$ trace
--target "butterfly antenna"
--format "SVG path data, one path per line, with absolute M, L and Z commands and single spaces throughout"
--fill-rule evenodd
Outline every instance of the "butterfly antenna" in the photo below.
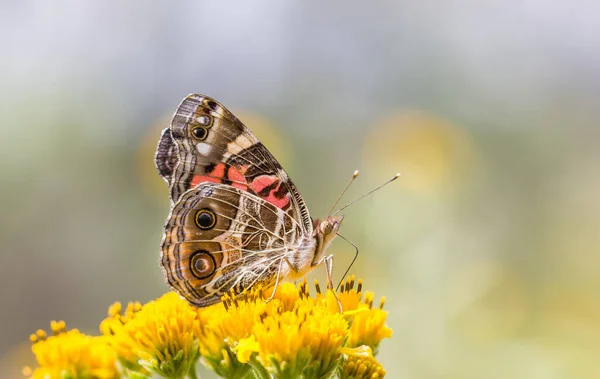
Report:
M 338 233 L 335 234 L 340 237 L 354 247 L 355 251 L 355 255 L 350 264 L 347 268 L 336 288 L 336 292 L 337 292 L 344 281 L 346 276 L 355 262 L 357 258 L 359 253 L 359 249 L 358 248 L 355 244 Z
M 342 207 L 332 214 L 334 216 L 341 211 L 346 208 L 364 198 L 388 184 L 399 178 L 401 174 L 399 172 L 390 179 L 379 186 L 361 196 Z
M 359 170 L 355 170 L 352 177 L 343 190 L 331 208 L 328 214 L 329 215 L 331 215 L 331 213 L 339 202 L 349 187 L 359 174 Z

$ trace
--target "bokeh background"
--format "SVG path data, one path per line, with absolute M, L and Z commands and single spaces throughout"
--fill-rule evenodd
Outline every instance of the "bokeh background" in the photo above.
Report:
M 595 1 L 490 0 L 346 2 L 287 1 L 35 1 L 0 2 L 0 168 L 2 188 L 0 199 L 0 378 L 19 378 L 22 364 L 32 364 L 27 335 L 55 319 L 66 319 L 67 325 L 93 334 L 112 301 L 150 300 L 167 291 L 157 262 L 163 223 L 168 211 L 167 189 L 153 168 L 153 154 L 159 134 L 184 96 L 196 91 L 214 96 L 247 123 L 281 161 L 305 197 L 314 217 L 324 216 L 355 168 L 363 171 L 345 199 L 350 200 L 401 171 L 401 179 L 347 210 L 342 232 L 362 249 L 353 271 L 378 295 L 386 295 L 393 338 L 382 343 L 379 357 L 391 378 L 596 378 L 600 376 L 600 4 Z M 351 261 L 353 249 L 341 240 L 334 244 L 338 277 Z M 324 278 L 323 270 L 316 270 L 310 277 Z

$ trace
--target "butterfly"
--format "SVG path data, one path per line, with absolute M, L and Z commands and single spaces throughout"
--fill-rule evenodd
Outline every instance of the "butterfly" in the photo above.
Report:
M 276 288 L 280 280 L 301 278 L 314 267 L 325 264 L 329 288 L 331 283 L 332 256 L 325 253 L 336 236 L 343 219 L 342 215 L 328 216 L 321 220 L 312 219 L 300 193 L 280 164 L 269 151 L 245 125 L 220 103 L 205 95 L 193 94 L 186 97 L 176 110 L 170 126 L 162 132 L 155 157 L 155 163 L 159 173 L 169 186 L 171 210 L 164 227 L 160 262 L 168 284 L 190 303 L 198 307 L 203 307 L 219 302 L 226 293 L 240 294 L 258 285 Z

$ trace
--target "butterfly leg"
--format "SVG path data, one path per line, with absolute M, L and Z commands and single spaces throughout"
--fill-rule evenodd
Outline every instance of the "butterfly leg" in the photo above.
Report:
M 285 255 L 284 258 L 284 259 L 288 265 L 294 272 L 294 273 L 298 274 L 300 272 L 290 261 Z
M 333 255 L 329 255 L 324 257 L 324 261 L 326 276 L 326 285 L 328 290 L 334 290 L 332 277 L 333 265 Z
M 278 267 L 277 275 L 275 284 L 272 292 L 268 299 L 266 301 L 267 303 L 271 301 L 274 297 L 279 284 L 281 274 L 282 266 L 284 261 L 287 261 L 287 258 L 284 256 L 280 261 Z
M 339 307 L 340 313 L 344 312 L 343 311 L 343 307 L 336 293 L 336 290 L 333 285 L 332 275 L 333 267 L 333 254 L 323 257 L 323 261 L 325 268 L 326 273 L 327 289 L 331 291 L 337 302 Z
M 337 302 L 341 313 L 343 312 L 343 308 L 341 303 L 336 293 L 336 290 L 333 285 L 332 275 L 333 267 L 333 254 L 323 257 L 314 265 L 311 267 L 315 267 L 324 264 L 326 273 L 326 283 L 327 289 L 331 291 Z

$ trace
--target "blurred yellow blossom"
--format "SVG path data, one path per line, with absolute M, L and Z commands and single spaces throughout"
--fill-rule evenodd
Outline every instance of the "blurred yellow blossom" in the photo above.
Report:
M 400 185 L 416 192 L 425 193 L 448 188 L 448 185 L 459 183 L 474 161 L 473 156 L 473 146 L 467 133 L 460 127 L 426 112 L 414 110 L 405 110 L 391 114 L 379 121 L 370 137 L 365 144 L 364 155 L 366 161 L 370 167 L 376 167 L 386 174 L 401 171 L 404 177 L 411 179 L 401 181 Z

